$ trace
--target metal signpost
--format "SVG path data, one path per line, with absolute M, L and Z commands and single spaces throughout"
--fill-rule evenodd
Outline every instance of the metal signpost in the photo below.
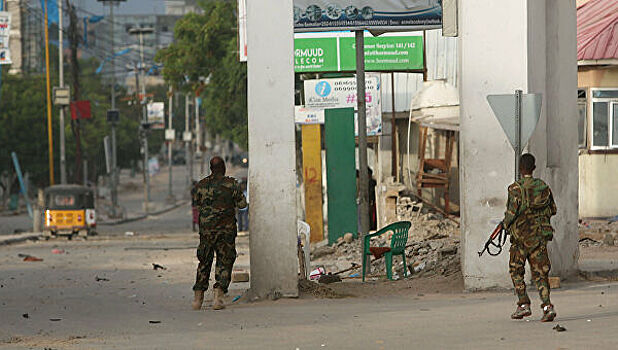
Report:
M 169 170 L 168 199 L 169 202 L 175 202 L 175 200 L 172 189 L 173 161 L 172 162 L 173 154 L 173 145 L 175 138 L 175 132 L 173 128 L 172 117 L 173 119 L 173 98 L 174 94 L 171 86 L 169 87 L 168 98 L 169 99 L 168 106 L 168 129 L 165 130 L 165 139 L 167 143 L 168 147 L 168 166 Z
M 519 167 L 519 159 L 522 152 L 522 148 L 526 145 L 535 129 L 540 118 L 542 102 L 542 94 L 523 94 L 522 90 L 516 90 L 514 94 L 494 95 L 488 95 L 487 99 L 495 115 L 503 129 L 509 141 L 515 152 L 515 181 L 519 180 L 520 176 Z
M 18 179 L 21 190 L 27 205 L 27 208 L 29 215 L 30 218 L 33 218 L 33 211 L 31 203 L 28 195 L 27 188 L 24 182 L 23 176 L 17 156 L 15 152 L 11 152 L 11 155 L 15 169 Z

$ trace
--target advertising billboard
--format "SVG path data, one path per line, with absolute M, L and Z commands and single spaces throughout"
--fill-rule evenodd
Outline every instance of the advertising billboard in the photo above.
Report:
M 5 64 L 12 64 L 9 46 L 9 38 L 11 23 L 11 17 L 9 13 L 5 11 L 0 11 L 0 65 Z
M 303 37 L 305 36 L 295 38 L 295 72 L 299 73 L 310 72 L 330 72 L 355 71 L 356 67 L 355 52 L 355 38 L 348 33 L 336 33 L 332 36 L 324 37 Z M 365 37 L 365 71 L 406 71 L 423 70 L 423 41 L 422 36 L 401 36 Z
M 155 102 L 147 104 L 147 115 L 149 124 L 151 129 L 164 129 L 165 125 L 165 110 L 163 102 Z
M 379 1 L 371 0 L 294 0 L 294 28 L 296 32 L 347 30 L 362 29 L 386 31 L 403 30 L 428 29 L 440 28 L 442 23 L 442 0 L 383 0 Z
M 309 80 L 304 81 L 305 108 L 312 110 L 320 110 L 336 108 L 354 108 L 357 114 L 357 100 L 356 77 L 340 78 Z M 380 81 L 380 77 L 375 75 L 367 75 L 366 80 L 366 94 L 365 98 L 367 111 L 367 135 L 371 136 L 376 135 L 380 135 L 382 131 L 382 119 Z M 358 128 L 356 124 L 357 119 L 355 116 L 355 130 L 357 136 L 358 134 Z

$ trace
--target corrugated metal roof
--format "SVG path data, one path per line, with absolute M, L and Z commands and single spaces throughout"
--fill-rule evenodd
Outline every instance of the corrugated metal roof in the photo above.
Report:
M 577 8 L 577 22 L 578 60 L 589 60 L 618 59 L 618 0 L 591 0 Z

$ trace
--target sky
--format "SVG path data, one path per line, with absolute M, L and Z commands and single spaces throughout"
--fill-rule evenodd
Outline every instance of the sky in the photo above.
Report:
M 116 7 L 114 13 L 117 14 L 163 14 L 165 10 L 164 4 L 164 0 L 127 0 Z M 78 7 L 95 14 L 105 15 L 109 13 L 109 7 L 104 5 L 100 2 L 96 0 L 73 0 L 73 3 Z

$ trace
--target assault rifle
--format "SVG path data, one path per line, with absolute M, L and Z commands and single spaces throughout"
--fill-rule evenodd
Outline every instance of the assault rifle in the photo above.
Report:
M 483 250 L 478 252 L 480 258 L 486 250 L 490 256 L 497 256 L 502 252 L 502 248 L 506 242 L 507 237 L 507 233 L 502 222 L 500 222 L 496 227 L 485 244 Z M 492 252 L 489 248 L 492 246 L 498 249 L 496 252 Z

